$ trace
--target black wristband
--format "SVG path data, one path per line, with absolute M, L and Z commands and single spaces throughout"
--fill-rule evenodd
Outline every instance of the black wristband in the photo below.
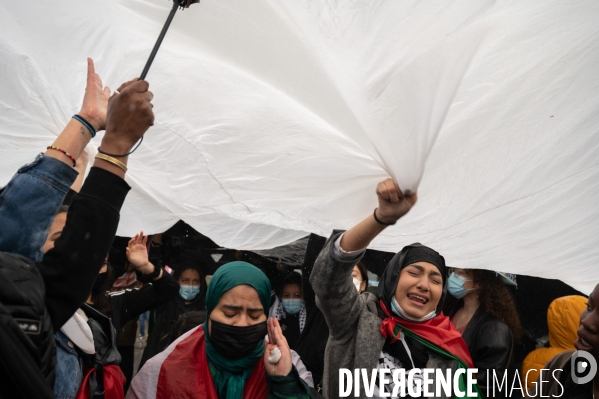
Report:
M 154 270 L 152 273 L 148 274 L 143 274 L 136 270 L 136 276 L 137 280 L 143 283 L 150 283 L 154 279 L 160 275 L 160 271 L 162 270 L 161 263 L 158 259 L 151 259 L 150 261 L 154 266 Z
M 113 154 L 102 151 L 100 147 L 98 147 L 98 152 L 102 154 L 117 158 L 120 157 L 124 157 L 130 155 L 137 150 L 143 141 L 144 136 L 143 135 L 135 148 L 129 152 L 125 154 Z
M 396 222 L 390 223 L 386 223 L 377 218 L 376 211 L 379 208 L 375 208 L 373 215 L 376 222 L 382 225 L 387 226 L 391 226 L 396 224 Z

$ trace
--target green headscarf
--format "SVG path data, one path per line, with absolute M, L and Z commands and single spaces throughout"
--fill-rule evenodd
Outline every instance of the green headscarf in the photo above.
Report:
M 207 289 L 206 300 L 206 311 L 207 317 L 203 326 L 206 345 L 206 353 L 208 358 L 211 374 L 219 397 L 223 399 L 242 399 L 245 382 L 251 374 L 258 361 L 260 361 L 264 353 L 264 340 L 260 341 L 254 350 L 246 357 L 235 360 L 226 358 L 217 352 L 210 341 L 208 331 L 208 322 L 210 314 L 224 293 L 239 285 L 246 284 L 257 290 L 262 305 L 266 314 L 270 308 L 271 292 L 271 286 L 270 282 L 264 273 L 254 266 L 246 262 L 237 261 L 228 263 L 220 267 L 213 276 Z

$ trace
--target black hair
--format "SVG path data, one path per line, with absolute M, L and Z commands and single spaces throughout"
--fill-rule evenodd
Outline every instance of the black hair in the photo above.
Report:
M 173 275 L 174 279 L 178 281 L 179 278 L 183 272 L 190 269 L 198 272 L 201 281 L 202 279 L 203 281 L 204 275 L 200 267 L 197 263 L 188 260 L 173 265 L 172 267 L 175 271 Z
M 295 284 L 299 286 L 300 290 L 304 291 L 303 290 L 302 283 L 302 275 L 299 273 L 292 270 L 285 272 L 280 280 L 280 281 L 275 290 L 276 295 L 280 298 L 282 297 L 282 292 L 285 285 Z
M 108 296 L 107 293 L 112 286 L 113 282 L 113 270 L 111 264 L 107 261 L 107 269 L 105 273 L 99 273 L 97 278 L 101 275 L 103 280 L 102 284 L 95 283 L 92 288 L 91 295 L 92 307 L 101 313 L 105 315 L 110 317 L 112 314 L 112 305 Z
M 206 318 L 206 311 L 191 311 L 182 314 L 175 323 L 172 330 L 170 343 L 174 341 L 182 335 L 194 328 L 205 322 Z

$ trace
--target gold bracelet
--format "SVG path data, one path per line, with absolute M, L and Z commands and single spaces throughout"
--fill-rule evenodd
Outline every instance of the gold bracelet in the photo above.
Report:
M 98 153 L 95 157 L 95 158 L 104 160 L 115 165 L 121 169 L 126 173 L 127 171 L 127 166 L 118 160 L 110 156 L 100 153 Z

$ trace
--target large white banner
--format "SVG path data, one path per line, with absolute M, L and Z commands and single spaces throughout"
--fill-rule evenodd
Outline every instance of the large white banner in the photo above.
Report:
M 181 219 L 223 246 L 242 249 L 263 249 L 285 244 L 311 232 L 327 236 L 333 228 L 347 229 L 371 213 L 376 206 L 375 184 L 391 175 L 403 189 L 418 190 L 419 200 L 411 212 L 372 243 L 375 249 L 394 251 L 417 240 L 438 250 L 452 266 L 483 268 L 559 279 L 588 294 L 599 280 L 599 6 L 596 1 L 416 1 L 204 0 L 177 14 L 147 78 L 155 95 L 156 123 L 131 159 L 127 180 L 133 187 L 123 210 L 119 234 L 127 236 L 139 231 L 159 233 Z M 35 2 L 3 2 L 0 8 L 0 184 L 48 145 L 80 107 L 85 81 L 85 57 L 92 57 L 104 81 L 113 89 L 140 73 L 172 4 L 167 0 L 50 0 Z M 100 141 L 98 136 L 89 147 L 92 157 Z

